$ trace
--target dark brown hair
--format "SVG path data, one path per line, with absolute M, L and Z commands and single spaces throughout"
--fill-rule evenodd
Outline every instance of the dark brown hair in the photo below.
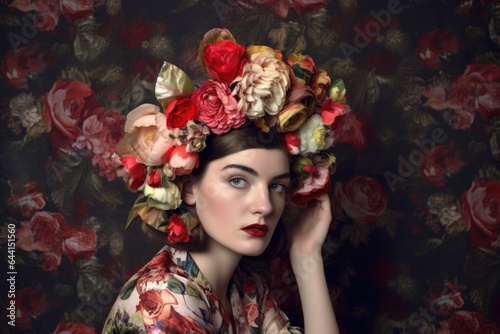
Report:
M 191 177 L 198 179 L 203 177 L 209 163 L 213 161 L 244 150 L 257 148 L 274 149 L 280 149 L 287 153 L 286 145 L 282 134 L 278 132 L 275 128 L 271 128 L 268 132 L 265 132 L 258 127 L 252 124 L 248 124 L 244 126 L 230 131 L 222 135 L 210 135 L 207 139 L 206 144 L 206 148 L 199 153 L 199 167 L 193 170 Z M 162 241 L 175 248 L 190 251 L 200 251 L 205 247 L 206 241 L 206 234 L 201 223 L 195 228 L 189 242 L 183 243 L 170 244 L 166 239 L 165 234 L 158 231 L 146 224 L 141 224 L 144 226 L 143 230 L 149 235 L 154 234 L 154 240 L 160 237 Z M 268 247 L 262 256 L 273 256 L 279 254 L 287 248 L 287 233 L 281 221 L 277 225 Z M 182 203 L 179 209 L 180 214 L 187 212 L 193 217 L 197 219 L 195 206 L 192 206 Z

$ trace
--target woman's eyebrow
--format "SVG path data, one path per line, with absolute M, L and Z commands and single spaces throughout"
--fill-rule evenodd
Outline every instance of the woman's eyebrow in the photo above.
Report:
M 258 172 L 251 168 L 247 166 L 238 164 L 230 164 L 225 166 L 221 169 L 224 170 L 234 168 L 239 169 L 248 173 L 255 176 L 259 176 Z M 287 172 L 287 173 L 280 174 L 274 177 L 273 179 L 277 179 L 290 178 L 290 173 Z

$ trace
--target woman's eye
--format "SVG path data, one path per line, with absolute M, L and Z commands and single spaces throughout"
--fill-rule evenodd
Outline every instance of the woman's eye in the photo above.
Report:
M 229 181 L 232 186 L 237 187 L 244 187 L 246 185 L 246 181 L 243 178 L 239 177 L 235 177 L 229 180 Z
M 284 192 L 286 190 L 286 186 L 282 184 L 276 183 L 277 184 L 272 184 L 271 186 L 271 190 L 273 190 L 279 192 Z

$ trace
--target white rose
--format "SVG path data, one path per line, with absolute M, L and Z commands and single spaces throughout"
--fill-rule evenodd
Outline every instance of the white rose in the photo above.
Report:
M 326 136 L 326 130 L 323 122 L 320 115 L 315 114 L 310 117 L 298 130 L 299 137 L 300 141 L 300 154 L 305 155 L 309 153 L 315 153 L 321 150 L 323 150 L 331 146 L 333 139 Z

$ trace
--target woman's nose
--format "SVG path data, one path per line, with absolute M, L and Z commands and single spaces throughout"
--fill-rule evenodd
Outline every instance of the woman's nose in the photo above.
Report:
M 270 192 L 267 186 L 260 186 L 255 188 L 254 195 L 252 199 L 252 210 L 254 214 L 266 215 L 272 212 L 273 207 L 270 196 Z

